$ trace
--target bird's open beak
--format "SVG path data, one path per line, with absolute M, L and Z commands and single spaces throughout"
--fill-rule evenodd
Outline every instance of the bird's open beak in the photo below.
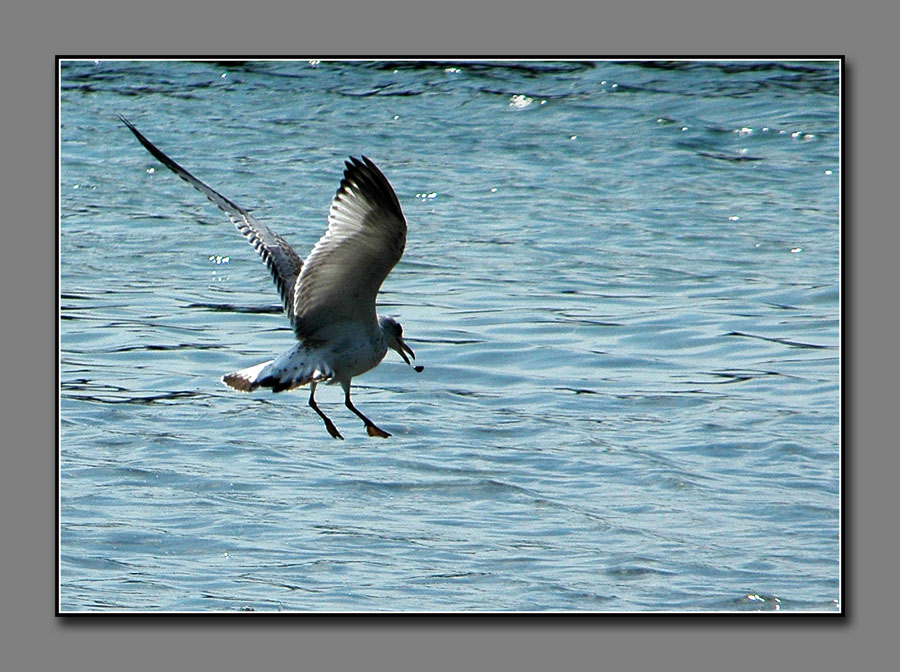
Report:
M 411 365 L 410 359 L 407 356 L 406 352 L 410 355 L 414 361 L 415 355 L 413 351 L 402 339 L 398 339 L 400 348 L 394 348 L 400 355 L 407 364 Z

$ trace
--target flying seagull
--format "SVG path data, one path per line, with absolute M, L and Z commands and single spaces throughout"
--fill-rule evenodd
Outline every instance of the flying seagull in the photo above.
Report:
M 377 366 L 391 347 L 408 365 L 415 352 L 404 342 L 401 324 L 391 317 L 376 315 L 376 297 L 382 283 L 403 254 L 408 227 L 393 187 L 372 161 L 364 156 L 346 161 L 344 174 L 330 208 L 327 230 L 303 262 L 283 237 L 255 220 L 249 212 L 199 180 L 156 147 L 122 115 L 118 117 L 155 158 L 219 207 L 262 257 L 271 272 L 298 342 L 277 358 L 224 375 L 221 380 L 236 391 L 251 392 L 263 386 L 277 393 L 310 384 L 309 406 L 321 417 L 329 434 L 337 440 L 344 437 L 314 401 L 317 383 L 342 384 L 346 407 L 363 420 L 369 436 L 390 437 L 354 406 L 350 398 L 351 379 Z

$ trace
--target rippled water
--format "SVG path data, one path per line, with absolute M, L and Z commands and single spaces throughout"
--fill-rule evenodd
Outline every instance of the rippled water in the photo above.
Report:
M 395 611 L 452 610 L 840 610 L 840 180 L 839 63 L 212 63 L 63 62 L 60 81 L 60 609 L 65 612 L 114 610 Z M 348 155 L 367 154 L 392 181 L 411 226 L 405 255 L 380 294 L 381 311 L 398 316 L 425 372 L 416 375 L 392 353 L 381 366 L 355 381 L 354 402 L 394 438 L 373 440 L 343 405 L 339 388 L 319 387 L 318 399 L 348 440 L 333 441 L 306 403 L 306 392 L 240 395 L 219 384 L 221 374 L 270 358 L 290 346 L 292 336 L 266 268 L 222 214 L 148 155 L 115 117 L 122 112 L 173 158 L 283 234 L 304 256 L 324 230 L 326 213 Z

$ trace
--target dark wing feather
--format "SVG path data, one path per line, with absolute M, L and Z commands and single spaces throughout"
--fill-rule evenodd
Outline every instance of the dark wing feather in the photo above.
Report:
M 285 239 L 265 225 L 258 222 L 243 208 L 234 203 L 198 179 L 161 151 L 145 137 L 123 116 L 119 114 L 119 119 L 129 128 L 139 141 L 153 156 L 177 175 L 207 197 L 211 202 L 224 211 L 231 221 L 257 251 L 265 262 L 271 273 L 281 296 L 283 305 L 290 321 L 294 324 L 294 308 L 295 304 L 294 287 L 304 264 Z
M 363 156 L 361 160 L 354 158 L 347 161 L 344 176 L 330 207 L 327 230 L 308 256 L 297 280 L 294 299 L 295 331 L 300 339 L 314 338 L 318 329 L 333 323 L 343 322 L 374 323 L 376 319 L 375 302 L 380 286 L 401 257 L 405 246 L 407 227 L 397 196 L 386 178 L 371 160 Z

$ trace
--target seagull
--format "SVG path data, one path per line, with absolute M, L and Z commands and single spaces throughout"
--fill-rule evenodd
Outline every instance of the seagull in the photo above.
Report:
M 391 437 L 355 407 L 350 398 L 351 379 L 377 366 L 391 348 L 409 365 L 416 355 L 404 341 L 401 324 L 393 318 L 376 314 L 376 297 L 382 283 L 403 254 L 408 227 L 396 195 L 389 181 L 371 160 L 364 156 L 346 160 L 344 174 L 330 207 L 327 229 L 303 262 L 282 236 L 255 220 L 248 211 L 206 185 L 152 144 L 133 124 L 120 114 L 119 118 L 151 155 L 222 210 L 264 260 L 272 275 L 298 342 L 277 358 L 224 375 L 221 379 L 225 385 L 242 392 L 251 392 L 259 388 L 269 388 L 276 393 L 310 384 L 309 406 L 319 415 L 333 439 L 344 438 L 314 399 L 318 383 L 340 384 L 344 392 L 344 405 L 363 421 L 369 437 Z

